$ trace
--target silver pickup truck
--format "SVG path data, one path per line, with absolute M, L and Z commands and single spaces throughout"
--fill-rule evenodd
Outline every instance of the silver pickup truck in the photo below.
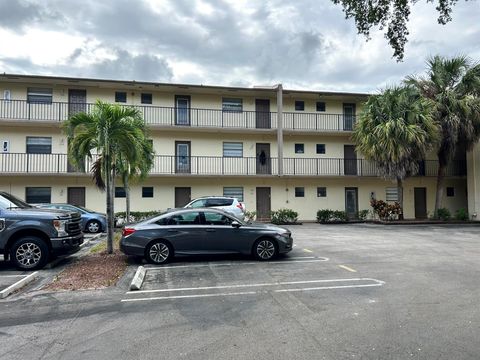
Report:
M 43 268 L 52 255 L 69 253 L 77 251 L 83 242 L 83 234 L 81 230 L 81 219 L 79 213 L 59 210 L 37 208 L 30 205 L 12 195 L 5 192 L 0 192 L 0 254 L 4 255 L 4 260 L 11 260 L 16 267 L 23 270 L 31 270 Z

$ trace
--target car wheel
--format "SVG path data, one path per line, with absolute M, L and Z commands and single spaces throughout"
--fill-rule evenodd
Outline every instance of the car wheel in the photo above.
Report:
M 46 243 L 38 237 L 27 236 L 29 237 L 24 237 L 16 241 L 13 245 L 10 251 L 10 258 L 16 267 L 22 270 L 33 270 L 42 268 L 47 263 L 49 256 L 49 249 Z
M 97 233 L 101 231 L 101 225 L 98 221 L 94 220 L 88 222 L 86 227 L 88 232 L 91 233 Z
M 256 259 L 262 261 L 267 261 L 272 259 L 276 256 L 277 252 L 277 246 L 275 241 L 271 239 L 267 238 L 261 238 L 254 243 L 253 250 L 253 254 Z
M 149 263 L 156 264 L 162 264 L 166 263 L 170 260 L 173 255 L 173 250 L 170 245 L 170 244 L 166 242 L 161 240 L 157 240 L 149 244 L 146 249 L 146 259 Z

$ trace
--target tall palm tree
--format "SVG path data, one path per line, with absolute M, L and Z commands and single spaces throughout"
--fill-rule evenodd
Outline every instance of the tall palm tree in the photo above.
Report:
M 480 64 L 474 64 L 465 56 L 449 58 L 435 56 L 427 60 L 427 74 L 421 77 L 411 76 L 407 78 L 405 82 L 416 87 L 422 96 L 434 102 L 434 119 L 438 124 L 441 130 L 440 139 L 437 151 L 439 164 L 437 176 L 437 187 L 435 205 L 435 214 L 442 207 L 445 173 L 448 166 L 460 145 L 467 150 L 471 150 L 480 137 Z
M 413 87 L 394 87 L 385 90 L 382 94 L 371 96 L 364 106 L 358 122 L 354 129 L 353 136 L 357 149 L 364 155 L 366 159 L 375 162 L 382 176 L 397 181 L 398 197 L 401 210 L 399 218 L 403 220 L 403 182 L 406 177 L 418 172 L 419 162 L 424 159 L 427 151 L 433 146 L 438 132 L 432 117 L 432 104 L 427 100 L 419 96 Z
M 128 222 L 130 218 L 130 183 L 137 180 L 140 181 L 144 180 L 147 176 L 153 165 L 154 159 L 154 154 L 152 142 L 149 139 L 145 138 L 141 145 L 141 153 L 137 163 L 130 163 L 125 157 L 120 154 L 117 159 L 116 168 L 116 172 L 120 177 L 126 193 L 126 221 Z
M 131 107 L 123 107 L 98 101 L 90 113 L 79 113 L 74 115 L 66 121 L 63 127 L 68 139 L 69 157 L 75 166 L 82 164 L 85 158 L 94 159 L 92 169 L 93 179 L 98 188 L 106 192 L 107 232 L 107 253 L 113 253 L 114 208 L 113 203 L 114 176 L 116 172 L 115 167 L 118 157 L 122 157 L 128 164 L 138 164 L 143 155 L 143 145 L 145 141 L 146 126 L 139 111 Z

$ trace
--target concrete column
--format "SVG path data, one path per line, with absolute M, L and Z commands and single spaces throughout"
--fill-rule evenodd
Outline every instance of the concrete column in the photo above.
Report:
M 467 153 L 467 181 L 468 203 L 468 211 L 471 219 L 475 221 L 480 221 L 480 143 L 477 143 L 473 149 L 473 150 Z
M 283 177 L 283 91 L 282 84 L 278 84 L 276 88 L 277 88 L 277 136 L 278 158 L 278 175 Z

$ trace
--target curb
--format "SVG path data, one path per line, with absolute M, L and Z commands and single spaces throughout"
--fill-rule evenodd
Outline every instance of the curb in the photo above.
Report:
M 130 291 L 140 290 L 142 285 L 143 284 L 146 273 L 146 269 L 142 266 L 139 266 L 134 276 L 130 285 Z
M 81 248 L 90 243 L 91 241 L 96 240 L 102 236 L 103 234 L 104 233 L 100 233 L 98 234 L 97 234 L 90 238 L 86 240 L 81 244 L 78 246 Z
M 22 279 L 13 284 L 0 292 L 0 299 L 4 299 L 5 298 L 15 291 L 23 287 L 33 281 L 37 278 L 37 273 L 39 272 L 33 272 Z

